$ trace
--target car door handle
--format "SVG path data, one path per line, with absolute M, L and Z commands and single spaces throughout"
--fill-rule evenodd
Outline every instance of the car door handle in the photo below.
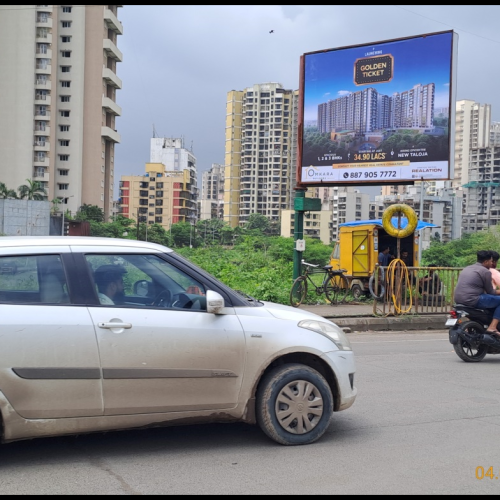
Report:
M 132 328 L 132 324 L 130 323 L 107 322 L 100 322 L 99 324 L 98 322 L 98 327 L 106 329 L 112 329 L 119 328 L 128 329 Z

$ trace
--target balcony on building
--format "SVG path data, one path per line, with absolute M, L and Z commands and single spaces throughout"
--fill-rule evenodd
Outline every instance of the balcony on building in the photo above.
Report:
M 51 104 L 51 95 L 35 95 L 35 100 L 34 104 L 50 106 Z
M 108 97 L 103 96 L 102 99 L 102 107 L 108 112 L 115 115 L 116 116 L 121 116 L 122 110 L 120 106 L 116 104 L 113 100 Z
M 38 62 L 36 64 L 36 70 L 38 74 L 49 75 L 51 74 L 52 70 L 51 64 L 45 64 Z M 48 87 L 44 87 L 42 88 L 46 88 Z
M 37 16 L 36 21 L 36 27 L 40 27 L 51 28 L 53 27 L 53 21 L 51 17 L 43 17 Z
M 45 126 L 37 125 L 35 125 L 35 129 L 34 130 L 35 136 L 39 135 L 46 136 L 50 136 L 50 126 L 47 124 L 50 122 L 42 122 L 46 124 Z
M 38 90 L 51 90 L 51 82 L 50 80 L 36 79 L 35 82 L 35 89 Z
M 34 167 L 36 167 L 40 166 L 44 167 L 48 166 L 49 160 L 47 156 L 41 157 L 35 154 L 33 162 Z
M 104 127 L 101 127 L 101 136 L 106 139 L 116 143 L 120 143 L 121 139 L 120 135 L 117 131 L 106 126 L 102 126 Z
M 35 137 L 34 146 L 34 150 L 37 151 L 46 151 L 46 152 L 50 151 L 50 142 L 47 140 L 39 140 Z
M 104 10 L 104 20 L 109 28 L 116 32 L 118 34 L 122 35 L 123 33 L 123 28 L 122 23 L 118 20 L 116 16 L 110 9 L 106 8 Z
M 50 118 L 50 111 L 48 110 L 43 110 L 35 109 L 35 116 L 34 116 L 36 120 L 49 120 Z
M 103 71 L 102 76 L 106 83 L 111 86 L 117 89 L 121 89 L 122 87 L 122 80 L 118 77 L 114 71 L 109 68 L 103 67 Z
M 123 55 L 122 53 L 117 47 L 110 39 L 107 38 L 103 40 L 103 48 L 107 53 L 108 56 L 113 58 L 120 62 L 123 60 Z

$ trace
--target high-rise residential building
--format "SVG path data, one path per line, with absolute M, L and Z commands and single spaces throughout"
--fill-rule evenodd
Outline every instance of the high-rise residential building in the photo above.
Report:
M 469 182 L 469 158 L 471 149 L 488 147 L 490 139 L 491 113 L 491 105 L 478 103 L 472 100 L 461 100 L 456 102 L 455 129 L 454 177 L 452 183 L 452 187 L 456 189 L 460 189 Z
M 180 206 L 181 210 L 176 215 L 181 215 L 183 220 L 194 223 L 198 220 L 197 207 L 198 192 L 197 181 L 197 171 L 196 158 L 191 150 L 184 147 L 184 139 L 180 138 L 161 138 L 155 137 L 151 139 L 150 148 L 150 163 L 161 163 L 164 167 L 164 172 L 181 172 L 186 171 L 189 181 L 183 186 L 182 201 Z
M 195 223 L 192 217 L 192 211 L 188 208 L 192 203 L 190 190 L 192 182 L 191 174 L 188 168 L 175 171 L 166 171 L 163 163 L 146 163 L 145 168 L 145 175 L 122 176 L 120 182 L 120 208 L 119 213 L 125 217 L 149 224 L 159 224 L 167 231 L 172 224 L 182 222 Z
M 75 212 L 83 204 L 98 205 L 108 217 L 113 207 L 114 148 L 121 138 L 116 130 L 115 117 L 121 115 L 121 109 L 116 103 L 116 91 L 123 86 L 117 75 L 117 63 L 122 61 L 122 54 L 117 47 L 117 37 L 123 33 L 123 28 L 117 16 L 118 5 L 0 5 L 0 64 L 3 76 L 0 80 L 0 97 L 2 104 L 2 119 L 0 123 L 0 148 L 3 160 L 0 164 L 0 180 L 13 190 L 26 183 L 26 179 L 38 181 L 45 187 L 48 200 L 59 198 L 64 200 L 62 208 Z
M 463 186 L 465 198 L 463 216 L 463 231 L 467 233 L 473 233 L 494 226 L 500 225 L 500 146 L 479 148 L 470 150 L 469 159 L 469 182 Z
M 500 122 L 492 122 L 490 130 L 490 145 L 493 146 L 500 146 Z
M 198 202 L 199 209 L 198 210 L 200 220 L 212 219 L 223 219 L 224 215 L 224 165 L 216 164 L 212 164 L 211 169 L 202 173 L 202 181 L 201 196 Z
M 292 164 L 292 158 L 296 158 L 296 153 L 291 150 L 296 147 L 297 118 L 296 120 L 298 91 L 287 90 L 279 83 L 265 83 L 254 85 L 241 91 L 231 91 L 227 93 L 226 112 L 225 179 L 224 196 L 224 219 L 232 227 L 243 226 L 251 213 L 258 213 L 264 215 L 271 221 L 279 221 L 282 210 L 290 209 L 294 186 L 296 164 Z

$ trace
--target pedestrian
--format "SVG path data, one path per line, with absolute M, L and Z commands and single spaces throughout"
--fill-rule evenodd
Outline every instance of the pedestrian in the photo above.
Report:
M 401 253 L 401 259 L 407 267 L 408 266 L 412 267 L 412 263 L 410 258 L 409 253 L 407 250 L 403 250 Z
M 389 265 L 390 260 L 394 258 L 394 256 L 389 254 L 390 250 L 389 246 L 383 246 L 378 256 L 378 262 L 380 266 L 384 266 L 385 267 Z
M 477 252 L 477 262 L 464 268 L 459 275 L 455 289 L 454 298 L 455 303 L 474 308 L 485 309 L 494 309 L 493 314 L 493 318 L 486 331 L 491 334 L 498 334 L 497 327 L 500 320 L 500 289 L 494 290 L 492 283 L 492 276 L 490 270 L 492 266 L 493 260 L 491 251 L 482 250 Z
M 435 269 L 429 269 L 429 273 L 425 277 L 420 280 L 419 287 L 420 294 L 425 295 L 433 295 L 440 294 L 442 287 L 442 283 Z M 432 268 L 439 267 L 435 264 L 432 264 L 428 267 Z

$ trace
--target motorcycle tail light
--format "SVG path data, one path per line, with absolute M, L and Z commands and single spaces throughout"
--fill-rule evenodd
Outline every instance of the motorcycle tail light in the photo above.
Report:
M 452 318 L 458 318 L 458 315 L 456 311 L 454 310 L 453 310 L 449 312 L 449 316 Z

